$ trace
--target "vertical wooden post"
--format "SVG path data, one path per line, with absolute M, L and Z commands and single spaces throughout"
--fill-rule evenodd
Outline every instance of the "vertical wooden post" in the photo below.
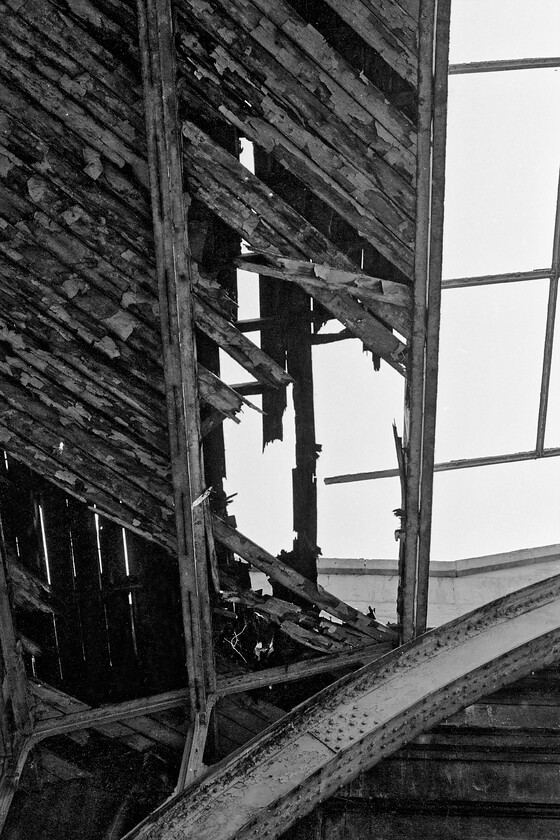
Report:
M 407 404 L 407 475 L 405 535 L 400 581 L 402 594 L 399 618 L 402 629 L 402 641 L 406 642 L 426 630 L 434 461 L 441 283 L 447 94 L 447 80 L 449 25 L 449 0 L 423 0 L 420 4 L 418 80 L 419 103 L 418 116 L 417 189 L 413 327 L 408 369 Z
M 443 227 L 447 121 L 449 32 L 450 28 L 450 0 L 438 0 L 435 35 L 432 167 L 430 234 L 430 250 L 429 254 L 425 370 L 423 437 L 422 452 L 422 478 L 420 492 L 420 513 L 418 543 L 418 558 L 415 630 L 415 637 L 425 632 L 427 624 L 429 575 L 435 445 L 436 410 L 438 382 L 439 340 L 440 325 Z
M 139 38 L 143 80 L 148 154 L 160 311 L 177 537 L 177 545 L 192 720 L 206 713 L 206 698 L 214 689 L 215 676 L 213 662 L 211 618 L 208 594 L 206 530 L 203 504 L 195 504 L 204 488 L 194 330 L 193 326 L 191 261 L 183 196 L 181 137 L 177 114 L 176 67 L 171 0 L 138 0 Z
M 301 574 L 313 582 L 317 581 L 317 504 L 316 471 L 317 449 L 315 434 L 312 355 L 311 335 L 310 296 L 296 287 L 289 289 L 289 304 L 293 326 L 287 338 L 287 370 L 294 379 L 293 396 L 295 419 L 295 448 L 296 464 L 293 473 L 293 527 L 296 534 L 291 565 Z

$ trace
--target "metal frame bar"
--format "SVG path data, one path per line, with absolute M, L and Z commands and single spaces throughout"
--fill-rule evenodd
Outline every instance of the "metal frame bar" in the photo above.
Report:
M 464 75 L 478 73 L 522 70 L 555 68 L 560 66 L 560 57 L 540 57 L 535 58 L 527 58 L 483 61 L 451 64 L 449 67 L 449 75 Z
M 543 357 L 543 362 L 537 427 L 536 450 L 540 452 L 544 449 L 552 362 L 555 323 L 558 294 L 558 285 L 560 273 L 560 174 L 559 172 L 552 259 L 552 270 L 550 280 Z
M 457 278 L 442 281 L 442 289 L 449 289 L 471 287 L 477 287 L 487 285 L 545 279 L 549 279 L 554 270 L 550 267 L 523 272 L 511 272 L 507 273 Z
M 560 455 L 560 447 L 544 449 L 540 453 L 536 450 L 531 450 L 514 453 L 453 460 L 434 464 L 434 472 L 440 472 L 493 465 L 497 464 L 518 462 L 530 460 L 537 460 L 543 458 L 556 457 Z M 325 484 L 336 484 L 399 477 L 399 470 L 395 468 L 359 473 L 338 475 L 325 478 Z

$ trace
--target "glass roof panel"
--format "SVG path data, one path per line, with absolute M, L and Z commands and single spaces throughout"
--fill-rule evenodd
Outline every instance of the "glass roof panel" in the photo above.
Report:
M 560 518 L 557 514 L 557 502 L 560 492 L 560 458 L 549 458 L 536 461 L 497 465 L 436 474 L 434 484 L 434 509 L 432 539 L 432 560 L 446 560 L 482 556 L 519 549 L 560 543 Z
M 436 440 L 436 462 L 534 449 L 535 444 L 548 287 L 548 281 L 541 281 L 450 290 L 443 294 L 439 381 L 438 421 Z
M 551 107 L 552 103 L 560 103 L 560 70 L 527 70 L 511 72 L 450 77 L 444 258 L 444 279 L 543 268 L 550 266 L 560 155 L 558 136 L 560 125 L 560 107 Z
M 560 30 L 560 3 L 554 0 L 526 0 L 522 3 L 514 3 L 510 0 L 453 0 L 452 5 L 450 53 L 450 62 L 455 63 L 513 58 L 556 56 L 560 53 L 558 34 Z

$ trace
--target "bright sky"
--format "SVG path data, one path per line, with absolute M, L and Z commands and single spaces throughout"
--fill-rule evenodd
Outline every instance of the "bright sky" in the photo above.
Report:
M 560 154 L 560 68 L 450 77 L 444 265 L 444 278 L 545 268 L 550 265 Z M 443 292 L 440 376 L 436 461 L 533 449 L 535 444 L 548 280 L 451 290 Z M 397 549 L 393 534 L 398 523 L 391 510 L 400 505 L 400 489 L 396 478 L 325 487 L 324 476 L 396 467 L 391 425 L 394 417 L 402 431 L 403 383 L 398 374 L 384 364 L 377 374 L 356 340 L 314 348 L 315 391 L 317 440 L 324 447 L 318 463 L 319 544 L 325 557 L 396 557 Z M 560 458 L 435 474 L 433 560 L 447 560 L 560 542 L 560 519 L 556 511 L 560 485 Z M 285 443 L 270 445 L 261 457 L 260 415 L 246 408 L 240 425 L 225 424 L 229 493 L 238 492 L 230 511 L 237 516 L 238 527 L 273 553 L 292 547 L 291 472 L 294 459 L 293 419 L 289 410 L 285 416 Z M 557 55 L 560 26 L 560 2 L 550 0 L 452 0 L 451 62 Z M 553 364 L 546 446 L 560 446 L 560 352 L 557 344 Z M 255 276 L 241 276 L 242 318 L 258 316 Z M 228 362 L 223 375 L 230 382 L 246 381 L 247 374 Z

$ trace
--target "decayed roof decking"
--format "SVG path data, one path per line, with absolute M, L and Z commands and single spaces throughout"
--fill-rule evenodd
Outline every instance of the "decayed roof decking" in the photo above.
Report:
M 316 333 L 322 322 L 333 316 L 370 351 L 423 390 L 426 370 L 417 363 L 427 341 L 417 326 L 425 320 L 424 286 L 415 285 L 428 237 L 426 225 L 438 200 L 429 177 L 433 100 L 419 97 L 417 72 L 431 86 L 435 4 L 408 2 L 338 3 L 195 0 L 178 0 L 173 31 L 170 6 L 149 0 L 135 5 L 129 0 L 31 0 L 22 4 L 1 4 L 0 68 L 0 443 L 9 453 L 97 511 L 179 555 L 191 714 L 199 722 L 187 740 L 179 787 L 193 776 L 189 758 L 199 753 L 216 684 L 212 658 L 207 573 L 217 576 L 213 539 L 267 574 L 294 598 L 341 620 L 338 626 L 277 598 L 266 603 L 253 593 L 237 591 L 238 602 L 269 615 L 295 639 L 313 648 L 355 657 L 355 648 L 395 644 L 395 631 L 347 606 L 223 521 L 224 508 L 211 515 L 205 486 L 223 477 L 223 445 L 209 433 L 240 414 L 252 385 L 235 391 L 219 378 L 218 347 L 241 364 L 263 392 L 265 442 L 278 434 L 284 389 L 295 381 L 300 416 L 294 485 L 294 525 L 302 556 L 317 556 L 310 312 Z M 250 263 L 261 275 L 261 315 L 274 314 L 274 285 L 285 281 L 285 301 L 306 319 L 302 353 L 263 337 L 263 350 L 236 327 L 235 267 Z M 254 142 L 257 163 L 254 175 L 239 163 L 239 136 Z M 256 254 L 239 259 L 241 237 Z M 432 254 L 440 246 L 438 225 L 432 235 Z M 203 449 L 213 477 L 204 474 Z

